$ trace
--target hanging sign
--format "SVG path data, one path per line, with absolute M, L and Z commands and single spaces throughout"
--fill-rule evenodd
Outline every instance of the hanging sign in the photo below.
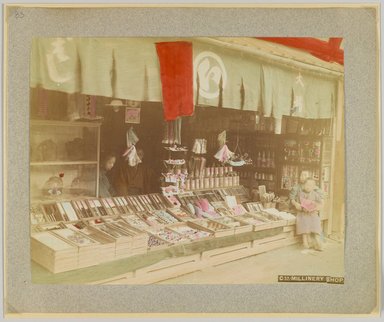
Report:
M 125 123 L 136 124 L 140 124 L 140 118 L 141 108 L 139 107 L 126 107 L 125 112 Z

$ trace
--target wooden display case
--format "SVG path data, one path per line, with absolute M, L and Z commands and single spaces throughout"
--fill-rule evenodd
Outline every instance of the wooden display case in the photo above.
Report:
M 234 234 L 234 227 L 231 227 L 221 223 L 214 220 L 206 219 L 197 219 L 195 220 L 189 222 L 189 223 L 192 227 L 196 227 L 200 229 L 203 228 L 209 231 L 216 237 L 220 237 L 229 236 Z
M 279 179 L 279 187 L 278 194 L 282 196 L 288 196 L 292 187 L 299 182 L 300 172 L 307 171 L 324 193 L 324 205 L 320 215 L 322 220 L 328 219 L 330 210 L 331 178 L 332 150 L 332 138 L 327 136 L 321 136 L 289 134 L 281 135 L 280 146 L 280 150 L 279 171 L 278 175 Z
M 51 121 L 35 120 L 31 120 L 30 125 L 30 194 L 32 202 L 42 202 L 48 200 L 69 200 L 78 197 L 98 197 L 99 173 L 100 139 L 100 123 L 84 122 Z
M 210 248 L 212 238 L 231 238 L 238 234 L 251 234 L 269 230 L 266 234 L 279 234 L 274 228 L 279 228 L 283 231 L 289 223 L 285 220 L 281 220 L 272 213 L 263 213 L 262 208 L 258 213 L 250 214 L 244 209 L 243 215 L 235 216 L 235 211 L 227 206 L 221 201 L 213 201 L 217 218 L 213 219 L 193 218 L 180 207 L 152 211 L 146 210 L 141 201 L 147 196 L 140 196 L 131 197 L 97 198 L 77 199 L 69 201 L 52 201 L 39 204 L 34 204 L 31 208 L 31 247 L 32 259 L 53 273 L 83 268 L 117 260 L 140 254 L 144 256 L 148 252 L 169 248 L 169 252 L 180 245 L 187 248 L 194 247 L 189 245 L 199 241 L 206 243 L 204 247 Z M 246 190 L 242 187 L 234 187 L 202 192 L 193 192 L 190 196 L 194 196 L 199 199 L 208 195 L 215 196 L 215 200 L 228 199 L 230 195 L 236 200 L 248 200 Z M 236 246 L 229 247 L 231 254 L 225 254 L 220 250 L 208 250 L 209 254 L 219 254 L 223 261 L 232 258 L 239 258 L 253 253 L 251 242 L 241 254 L 235 252 Z M 210 265 L 214 262 L 202 260 L 201 265 Z M 139 212 L 133 211 L 133 204 L 136 209 L 145 209 Z M 183 258 L 175 261 L 185 263 Z M 257 236 L 250 236 L 243 235 L 247 238 L 252 238 Z M 293 231 L 288 235 L 292 238 Z M 237 205 L 243 207 L 242 203 Z

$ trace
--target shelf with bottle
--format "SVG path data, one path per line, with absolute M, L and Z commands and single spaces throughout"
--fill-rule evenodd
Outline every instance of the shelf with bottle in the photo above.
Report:
M 309 167 L 316 168 L 320 166 L 320 161 L 316 162 L 308 162 L 290 161 L 282 161 L 281 164 L 283 165 L 298 166 L 305 167 Z
M 263 149 L 258 151 L 257 154 L 256 161 L 255 159 L 254 166 L 257 168 L 268 168 L 273 169 L 276 167 L 275 152 L 268 149 L 268 150 Z
M 204 189 L 225 187 L 238 186 L 240 181 L 239 173 L 233 171 L 233 166 L 221 166 L 219 167 L 207 167 L 201 170 L 195 170 L 188 178 L 185 183 L 185 190 L 191 190 Z
M 321 160 L 321 140 L 310 140 L 306 138 L 305 139 L 301 138 L 302 139 L 284 139 L 282 146 L 282 153 L 281 162 L 287 163 L 292 162 L 290 163 L 310 164 L 314 164 L 318 165 Z
M 309 177 L 314 179 L 315 180 L 317 184 L 319 184 L 320 176 L 320 170 L 303 166 L 291 165 L 283 165 L 281 169 L 281 174 L 280 189 L 283 190 L 291 190 L 297 183 L 298 185 L 300 173 L 303 171 L 308 171 L 309 175 Z

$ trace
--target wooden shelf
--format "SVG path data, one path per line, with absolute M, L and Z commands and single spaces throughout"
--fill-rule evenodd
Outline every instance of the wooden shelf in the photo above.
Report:
M 68 121 L 48 120 L 30 120 L 30 125 L 51 126 L 80 127 L 82 126 L 87 127 L 98 127 L 102 124 L 101 123 L 100 121 Z
M 301 166 L 310 167 L 320 167 L 320 161 L 314 162 L 308 162 L 290 161 L 282 161 L 281 164 L 282 166 L 285 165 Z
M 30 166 L 54 166 L 73 165 L 96 165 L 99 163 L 96 161 L 44 161 L 42 162 L 32 162 L 31 161 Z

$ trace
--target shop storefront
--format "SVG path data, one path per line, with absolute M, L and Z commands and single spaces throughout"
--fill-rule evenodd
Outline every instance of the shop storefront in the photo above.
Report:
M 295 231 L 296 217 L 289 194 L 299 182 L 304 171 L 322 193 L 321 225 L 323 236 L 343 235 L 344 201 L 343 68 L 341 64 L 325 62 L 307 53 L 254 38 L 203 38 L 181 39 L 125 38 L 36 38 L 32 46 L 30 92 L 30 177 L 32 278 L 39 283 L 150 283 L 293 244 L 302 241 Z

